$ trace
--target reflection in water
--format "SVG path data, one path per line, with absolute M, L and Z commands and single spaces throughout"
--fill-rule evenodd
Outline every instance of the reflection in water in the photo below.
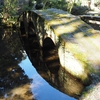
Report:
M 23 55 L 25 53 L 22 53 L 23 49 L 20 44 L 21 44 L 18 38 L 15 37 L 18 37 L 15 31 L 11 32 L 13 31 L 10 29 L 3 29 L 1 26 L 0 28 L 0 100 L 34 100 L 33 97 L 33 95 L 30 89 L 30 85 L 32 81 L 32 79 L 29 79 L 27 75 L 25 75 L 24 70 L 22 70 L 18 64 L 23 60 L 21 59 L 25 59 L 26 57 L 27 56 Z
M 26 58 L 25 52 L 24 52 L 19 40 L 19 39 L 15 31 L 11 32 L 13 31 L 10 29 L 6 29 L 4 30 L 1 26 L 0 29 L 0 100 L 34 100 L 33 96 L 34 97 L 35 96 L 37 100 L 76 100 L 73 98 L 69 98 L 71 97 L 67 96 L 53 88 L 44 80 L 40 77 L 31 64 L 28 58 Z M 48 78 L 45 73 L 42 72 L 48 69 L 43 69 L 39 67 L 36 68 L 39 69 L 39 73 L 45 77 L 43 78 Z M 32 50 L 31 48 L 33 55 L 38 56 L 38 49 Z M 31 89 L 32 87 L 32 91 L 31 93 L 30 86 L 31 82 L 32 84 Z M 40 63 L 35 63 L 35 65 L 39 64 Z M 33 73 L 35 74 L 33 77 Z M 37 60 L 32 59 L 35 61 Z M 27 73 L 28 75 L 28 76 L 26 75 Z M 24 65 L 23 67 L 21 66 Z M 33 83 L 32 81 L 33 78 Z M 36 40 L 35 42 L 37 42 Z M 25 69 L 25 73 L 24 71 Z M 29 79 L 28 77 L 29 75 Z M 34 96 L 33 94 L 34 92 Z
M 35 33 L 35 29 L 33 26 L 29 25 L 29 26 L 31 30 L 28 31 L 28 34 L 25 34 L 24 29 L 25 31 L 24 27 L 22 27 L 23 25 L 21 25 L 20 29 L 21 31 L 20 36 L 24 47 L 29 57 L 29 58 L 39 74 L 52 86 L 66 94 L 68 94 L 68 95 L 76 98 L 80 98 L 79 97 L 81 94 L 84 88 L 84 84 L 80 81 L 82 80 L 77 79 L 71 75 L 63 68 L 62 68 L 60 64 L 58 55 L 56 47 L 51 39 L 48 36 L 43 42 L 43 47 L 40 47 L 38 39 Z M 22 22 L 20 23 L 22 24 Z M 33 27 L 34 29 L 32 29 Z
M 32 91 L 36 99 L 37 100 L 75 100 L 75 99 L 68 96 L 62 93 L 56 89 L 52 87 L 40 76 L 32 65 L 28 58 L 28 57 L 20 63 L 21 68 L 25 70 L 25 72 L 29 77 L 30 78 L 34 79 L 33 80 L 32 86 L 30 87 L 32 87 Z
M 84 87 L 81 81 L 77 79 L 71 75 L 62 67 L 60 65 L 59 59 L 56 47 L 55 46 L 51 40 L 49 39 L 51 38 L 46 38 L 44 41 L 43 50 L 43 54 L 44 60 L 49 71 L 50 71 L 49 75 L 50 75 L 47 80 L 51 83 L 50 84 L 59 90 L 67 94 L 76 98 L 78 98 L 81 94 L 82 91 Z

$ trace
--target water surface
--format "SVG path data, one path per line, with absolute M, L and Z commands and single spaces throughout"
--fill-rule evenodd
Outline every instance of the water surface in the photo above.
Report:
M 0 28 L 0 100 L 6 100 L 4 99 L 11 100 L 34 100 L 34 98 L 38 100 L 75 100 L 74 98 L 67 95 L 54 88 L 46 81 L 42 78 L 36 70 L 34 66 L 33 66 L 31 62 L 25 53 L 25 51 L 23 48 L 18 35 L 16 31 L 8 28 L 4 29 L 1 26 Z
M 68 96 L 65 94 L 56 89 L 51 86 L 40 76 L 32 65 L 28 57 L 26 59 L 22 61 L 19 65 L 20 65 L 23 70 L 24 68 L 25 73 L 30 77 L 28 78 L 32 78 L 33 80 L 33 82 L 31 86 L 32 90 L 32 91 L 34 95 L 37 100 L 75 100 L 75 98 L 73 98 L 69 96 Z

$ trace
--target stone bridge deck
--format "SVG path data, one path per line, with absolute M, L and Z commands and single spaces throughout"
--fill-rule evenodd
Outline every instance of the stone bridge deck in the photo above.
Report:
M 21 33 L 25 33 L 29 35 L 28 36 L 34 33 L 37 35 L 40 46 L 46 48 L 52 48 L 49 42 L 47 40 L 45 43 L 45 40 L 49 38 L 54 44 L 58 50 L 58 53 L 61 66 L 64 68 L 71 74 L 82 81 L 83 83 L 87 83 L 88 80 L 89 82 L 89 74 L 100 71 L 100 32 L 96 31 L 90 26 L 81 20 L 80 18 L 70 14 L 64 11 L 56 9 L 49 9 L 45 10 L 33 10 L 28 12 L 24 12 L 19 18 L 20 23 L 20 27 Z

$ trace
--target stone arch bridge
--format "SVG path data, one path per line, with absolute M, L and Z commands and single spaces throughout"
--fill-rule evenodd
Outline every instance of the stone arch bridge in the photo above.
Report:
M 86 83 L 89 81 L 91 73 L 98 73 L 100 70 L 100 32 L 95 30 L 90 26 L 83 21 L 78 17 L 70 14 L 64 11 L 57 9 L 55 9 L 51 8 L 53 9 L 39 10 L 34 10 L 26 12 L 22 12 L 24 13 L 20 15 L 19 19 L 19 23 L 20 31 L 21 35 L 22 35 L 26 34 L 28 38 L 29 37 L 34 36 L 34 34 L 37 36 L 40 47 L 44 49 L 50 49 L 56 47 L 59 58 L 60 63 L 63 68 L 69 73 L 79 79 L 84 83 Z

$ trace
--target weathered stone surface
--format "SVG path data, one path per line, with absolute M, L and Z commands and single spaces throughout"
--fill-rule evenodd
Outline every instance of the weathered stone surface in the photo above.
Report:
M 85 92 L 84 92 L 82 96 L 79 100 L 100 100 L 100 83 L 97 84 L 92 86 L 92 87 L 89 91 Z
M 100 91 L 99 86 L 100 85 L 99 83 L 100 79 L 99 78 L 97 74 L 96 76 L 96 72 L 100 73 L 100 32 L 95 30 L 90 26 L 84 22 L 78 17 L 72 15 L 64 11 L 56 9 L 49 9 L 45 10 L 33 10 L 28 12 L 24 12 L 19 18 L 21 31 L 22 36 L 24 34 L 26 35 L 26 39 L 31 33 L 31 37 L 32 35 L 33 37 L 32 33 L 36 32 L 35 33 L 36 37 L 38 38 L 37 42 L 39 42 L 41 48 L 46 49 L 49 54 L 48 48 L 52 48 L 49 42 L 44 42 L 48 39 L 51 40 L 51 41 L 56 48 L 59 58 L 61 68 L 56 68 L 52 62 L 53 66 L 51 65 L 49 61 L 52 58 L 53 60 L 54 55 L 45 58 L 44 60 L 48 63 L 49 62 L 49 67 L 48 67 L 50 71 L 52 71 L 53 74 L 51 74 L 52 78 L 51 81 L 58 86 L 60 86 L 60 88 L 59 90 L 64 92 L 71 96 L 73 96 L 77 98 L 80 96 L 83 90 L 85 85 L 89 85 L 89 82 L 92 81 L 90 86 L 87 87 L 88 91 L 84 90 L 84 91 L 83 95 L 81 96 L 79 100 L 87 100 L 93 98 L 94 100 L 98 100 L 96 98 L 99 100 L 99 96 L 98 91 Z M 44 52 L 41 51 L 40 55 L 40 59 L 43 61 L 42 57 Z M 67 76 L 71 74 L 72 76 L 72 78 Z M 91 92 L 91 89 L 93 85 L 93 92 Z M 70 79 L 74 78 L 73 77 L 74 76 L 75 81 Z M 55 76 L 54 73 L 54 72 L 56 71 L 57 72 Z M 57 69 L 57 70 L 54 71 L 53 69 Z M 57 81 L 57 80 L 59 80 L 58 84 Z M 91 74 L 91 78 L 89 77 Z M 84 95 L 85 92 L 86 95 Z M 95 79 L 94 77 L 95 75 Z M 73 88 L 74 86 L 74 90 Z
M 33 10 L 28 14 L 29 13 L 24 13 L 22 17 L 21 16 L 20 19 L 21 21 L 21 18 L 25 25 L 25 28 L 26 32 L 28 31 L 27 26 L 30 21 L 31 20 L 35 26 L 37 37 L 38 35 L 39 42 L 41 47 L 43 47 L 43 42 L 47 37 L 51 38 L 54 43 L 58 49 L 58 52 L 61 66 L 64 68 L 71 74 L 85 83 L 85 84 L 89 82 L 89 74 L 95 70 L 95 71 L 99 71 L 100 69 L 100 63 L 99 65 L 100 59 L 100 37 L 100 33 L 96 31 L 90 26 L 84 22 L 78 17 L 72 15 L 64 11 L 56 9 L 48 9 L 46 10 Z M 24 19 L 23 17 L 24 15 Z

